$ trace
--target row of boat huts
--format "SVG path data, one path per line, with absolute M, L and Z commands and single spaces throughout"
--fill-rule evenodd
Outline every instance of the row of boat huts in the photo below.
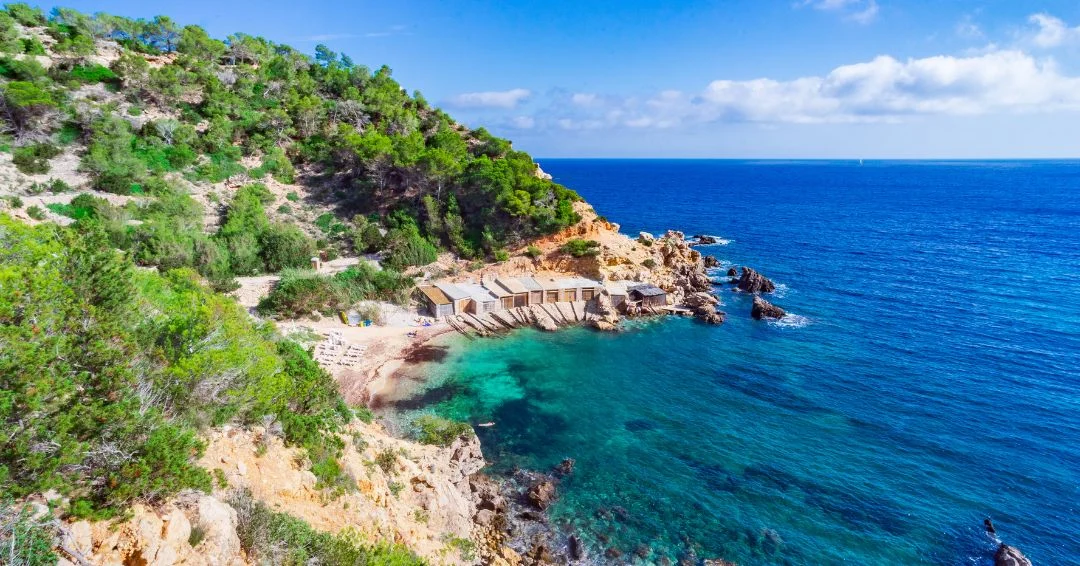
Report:
M 628 301 L 648 306 L 665 306 L 667 301 L 666 293 L 661 289 L 652 285 L 613 281 L 604 283 L 581 277 L 560 278 L 500 277 L 480 281 L 480 283 L 438 283 L 419 287 L 418 297 L 431 315 L 437 318 L 465 313 L 478 314 L 544 303 L 590 301 L 606 290 L 610 295 L 614 306 L 618 308 Z

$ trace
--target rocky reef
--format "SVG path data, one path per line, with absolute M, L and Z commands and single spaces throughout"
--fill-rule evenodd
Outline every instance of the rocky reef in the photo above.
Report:
M 1017 548 L 1003 543 L 1001 543 L 994 555 L 994 566 L 1032 566 L 1032 562 Z
M 770 293 L 776 290 L 776 286 L 772 281 L 749 267 L 744 266 L 742 269 L 742 275 L 734 283 L 739 290 L 750 293 Z
M 754 296 L 751 312 L 751 317 L 757 320 L 770 319 L 779 319 L 784 317 L 786 313 L 783 309 L 772 304 L 766 301 L 759 296 Z

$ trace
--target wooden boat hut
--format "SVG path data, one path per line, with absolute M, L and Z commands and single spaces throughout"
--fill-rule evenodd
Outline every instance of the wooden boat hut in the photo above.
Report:
M 513 297 L 513 307 L 520 307 L 527 306 L 529 301 L 529 289 L 524 286 L 520 281 L 515 278 L 497 278 L 495 281 L 497 285 L 501 286 L 509 292 Z
M 455 285 L 470 295 L 470 301 L 466 308 L 466 311 L 477 315 L 503 309 L 500 299 L 489 291 L 480 285 L 471 283 L 457 284 Z
M 544 295 L 543 303 L 553 303 L 560 302 L 562 297 L 561 288 L 558 282 L 553 279 L 541 279 L 538 282 L 542 288 Z
M 482 286 L 497 297 L 499 298 L 501 305 L 503 309 L 509 309 L 514 308 L 514 295 L 502 286 L 496 283 L 495 280 L 486 280 L 482 282 Z
M 604 283 L 604 287 L 611 297 L 612 305 L 616 308 L 624 304 L 627 300 L 628 294 L 627 285 L 625 281 L 609 281 Z
M 540 304 L 544 302 L 544 292 L 543 288 L 535 278 L 531 277 L 520 277 L 518 279 L 529 292 L 528 304 Z
M 643 307 L 662 307 L 667 305 L 667 299 L 666 292 L 655 285 L 647 284 L 638 284 L 628 288 L 628 299 L 631 303 L 635 303 Z
M 450 298 L 438 288 L 434 286 L 420 286 L 418 297 L 432 317 L 441 318 L 453 315 L 453 303 Z
M 597 281 L 585 278 L 577 278 L 574 280 L 578 290 L 578 300 L 585 301 L 591 301 L 603 291 L 603 285 Z
M 471 298 L 469 294 L 455 285 L 447 283 L 437 283 L 436 287 L 444 293 L 451 301 L 453 305 L 453 314 L 459 314 L 467 312 L 466 308 L 471 300 Z

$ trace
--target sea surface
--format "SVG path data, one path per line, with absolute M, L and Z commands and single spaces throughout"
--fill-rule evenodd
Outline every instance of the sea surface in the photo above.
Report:
M 677 559 L 692 549 L 699 558 L 718 557 L 746 564 L 991 564 L 996 542 L 982 529 L 983 518 L 992 517 L 1001 540 L 1019 547 L 1038 565 L 1080 564 L 1080 162 L 812 162 L 676 160 L 544 160 L 541 166 L 630 234 L 674 229 L 722 237 L 726 244 L 701 249 L 733 265 L 751 265 L 781 285 L 768 299 L 794 314 L 777 324 L 750 320 L 750 298 L 718 286 L 729 319 L 719 328 L 676 317 L 636 323 L 617 335 L 576 328 L 547 335 L 526 329 L 503 339 L 455 340 L 445 360 L 413 369 L 421 379 L 402 389 L 398 417 L 424 410 L 493 427 L 477 429 L 494 471 L 548 469 L 567 456 L 577 460 L 576 472 L 562 483 L 554 518 L 583 532 L 594 554 L 617 547 L 626 562 L 642 544 L 649 548 L 645 564 Z

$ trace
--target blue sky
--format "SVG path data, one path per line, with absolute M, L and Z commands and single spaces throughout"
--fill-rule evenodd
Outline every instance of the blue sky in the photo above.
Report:
M 469 126 L 485 126 L 539 157 L 981 158 L 986 157 L 1080 157 L 1080 2 L 1072 1 L 985 0 L 750 0 L 659 2 L 488 1 L 372 2 L 194 1 L 170 4 L 109 0 L 66 3 L 72 8 L 141 17 L 164 13 L 181 23 L 197 23 L 219 38 L 238 30 L 309 50 L 321 42 L 373 68 L 386 63 L 406 89 L 419 91 Z

